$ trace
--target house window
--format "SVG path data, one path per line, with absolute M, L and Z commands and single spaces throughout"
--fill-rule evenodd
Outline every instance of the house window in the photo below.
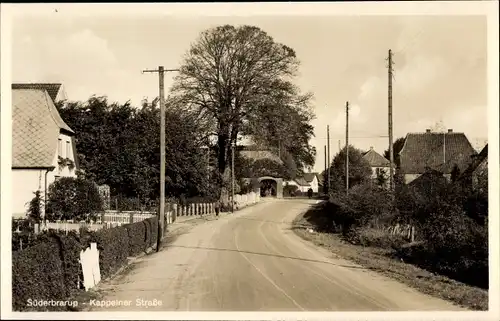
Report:
M 70 158 L 71 153 L 71 149 L 69 148 L 71 148 L 70 143 L 69 141 L 66 141 L 66 157 L 69 158 Z
M 63 146 L 62 139 L 59 139 L 58 142 L 58 155 L 59 157 L 63 157 Z

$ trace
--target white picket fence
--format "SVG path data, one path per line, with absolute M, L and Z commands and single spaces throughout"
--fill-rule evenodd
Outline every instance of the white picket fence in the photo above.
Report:
M 71 220 L 67 221 L 46 222 L 36 230 L 42 230 L 51 229 L 67 231 L 77 231 L 83 226 L 90 230 L 94 231 L 103 228 L 110 228 L 127 224 L 139 222 L 152 217 L 156 216 L 156 212 L 147 212 L 125 211 L 120 212 L 112 210 L 108 210 L 98 216 L 96 223 L 75 222 Z M 215 203 L 194 203 L 184 206 L 176 204 L 167 203 L 165 207 L 166 220 L 169 225 L 175 222 L 177 217 L 196 216 L 210 215 L 215 214 Z M 260 202 L 260 195 L 254 192 L 242 195 L 235 195 L 234 200 L 235 211 Z
M 235 209 L 241 209 L 250 205 L 257 204 L 260 200 L 260 194 L 254 193 L 256 192 L 253 192 L 242 195 L 235 195 L 234 201 L 235 203 Z

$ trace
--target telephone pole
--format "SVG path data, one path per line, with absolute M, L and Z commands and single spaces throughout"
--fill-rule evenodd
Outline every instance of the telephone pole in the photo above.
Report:
M 390 165 L 390 190 L 393 191 L 394 189 L 394 170 L 393 166 L 394 162 L 393 147 L 393 132 L 392 109 L 392 90 L 393 68 L 392 52 L 389 48 L 388 55 L 388 116 L 389 138 L 389 143 Z
M 323 192 L 326 192 L 326 186 L 325 181 L 327 174 L 328 163 L 327 162 L 327 147 L 328 146 L 324 145 L 324 167 L 323 184 Z
M 331 163 L 330 152 L 330 140 L 329 129 L 329 125 L 327 125 L 327 147 L 328 169 L 327 167 L 328 172 L 327 176 L 328 180 L 327 184 L 328 188 L 327 192 L 329 193 L 330 191 L 330 187 L 331 181 L 330 183 L 331 175 L 331 166 L 330 161 Z
M 156 251 L 158 252 L 160 248 L 161 242 L 163 235 L 165 223 L 165 125 L 166 121 L 165 116 L 164 83 L 164 73 L 167 72 L 180 71 L 177 69 L 166 69 L 165 70 L 163 66 L 159 66 L 157 70 L 143 70 L 142 73 L 159 73 L 159 92 L 160 114 L 160 206 L 158 222 L 158 227 L 157 246 Z
M 340 153 L 341 150 L 341 140 L 338 140 L 338 149 Z
M 236 142 L 235 140 L 233 144 L 232 142 L 231 148 L 232 152 L 231 153 L 231 177 L 232 175 L 231 184 L 232 189 L 231 204 L 231 212 L 234 213 L 234 205 L 235 185 L 235 179 L 234 170 L 235 152 L 235 148 Z
M 345 172 L 346 178 L 346 194 L 348 194 L 349 184 L 349 145 L 348 141 L 349 135 L 348 137 L 349 131 L 348 127 L 349 123 L 349 112 L 348 114 L 349 108 L 349 102 L 346 102 L 346 174 Z

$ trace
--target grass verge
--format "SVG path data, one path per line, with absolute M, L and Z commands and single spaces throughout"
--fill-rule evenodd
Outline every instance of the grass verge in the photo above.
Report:
M 318 222 L 322 222 L 322 207 L 319 205 L 312 208 L 307 212 L 298 216 L 292 223 L 292 229 L 298 236 L 319 246 L 326 248 L 337 255 L 343 258 L 351 261 L 396 280 L 429 295 L 450 301 L 456 304 L 469 309 L 480 311 L 488 311 L 488 291 L 480 288 L 474 287 L 428 271 L 393 258 L 393 250 L 389 250 L 371 247 L 366 247 L 354 245 L 343 241 L 338 234 L 323 232 L 316 232 L 319 229 Z M 309 233 L 308 229 L 313 229 L 315 232 Z

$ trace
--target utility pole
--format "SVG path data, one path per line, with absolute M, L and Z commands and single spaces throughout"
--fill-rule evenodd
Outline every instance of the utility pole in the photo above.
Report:
M 234 204 L 235 186 L 235 180 L 234 169 L 235 151 L 235 147 L 236 141 L 230 146 L 232 146 L 231 161 L 231 172 L 232 180 L 231 178 L 232 187 L 231 206 L 231 212 L 234 213 Z
M 166 69 L 165 70 L 163 66 L 159 66 L 157 70 L 143 70 L 142 73 L 148 72 L 151 73 L 159 73 L 159 92 L 160 114 L 160 206 L 158 222 L 158 227 L 157 246 L 156 251 L 158 252 L 160 248 L 161 242 L 163 236 L 165 221 L 165 125 L 166 121 L 165 116 L 164 83 L 164 72 L 180 71 L 177 69 Z
M 324 167 L 323 184 L 323 192 L 326 192 L 326 186 L 325 181 L 327 174 L 328 163 L 327 162 L 327 147 L 328 146 L 324 145 Z
M 393 68 L 392 52 L 389 48 L 388 55 L 388 116 L 389 138 L 389 143 L 390 165 L 390 190 L 394 192 L 394 170 L 393 166 L 394 162 L 393 147 L 393 133 L 392 110 L 392 90 Z
M 338 140 L 338 149 L 340 153 L 341 150 L 341 140 Z
M 328 187 L 327 191 L 328 193 L 330 192 L 331 182 L 330 183 L 331 177 L 331 166 L 330 161 L 331 163 L 330 152 L 330 140 L 329 129 L 329 125 L 327 125 L 327 147 L 328 169 L 327 167 L 328 173 L 327 177 L 328 179 L 327 185 Z
M 349 112 L 348 114 L 349 108 L 349 102 L 346 102 L 346 171 L 345 175 L 346 179 L 346 194 L 348 194 L 349 184 L 349 145 L 348 140 L 349 136 L 349 131 L 348 127 L 349 123 Z

